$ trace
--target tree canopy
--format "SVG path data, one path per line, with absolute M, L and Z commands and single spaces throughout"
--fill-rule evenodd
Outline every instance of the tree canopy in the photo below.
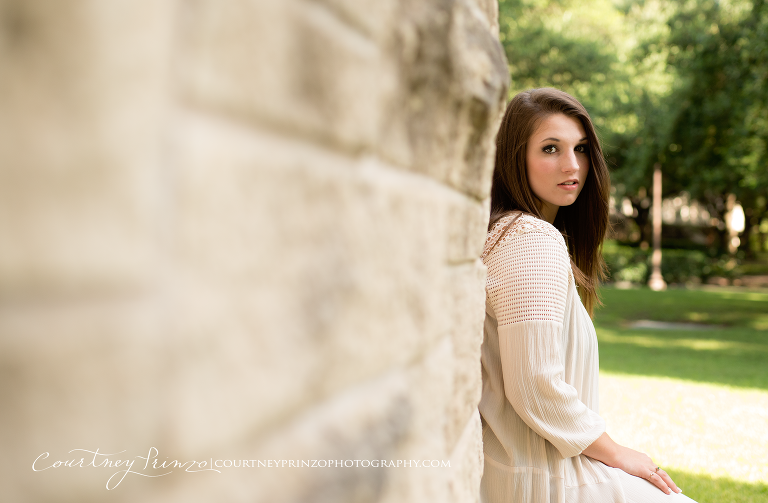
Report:
M 536 0 L 500 0 L 500 37 L 510 62 L 511 95 L 528 88 L 547 86 L 557 87 L 576 96 L 589 110 L 603 142 L 618 198 L 628 197 L 638 208 L 649 186 L 654 165 L 662 165 L 665 196 L 684 191 L 707 207 L 710 213 L 722 220 L 727 194 L 734 194 L 746 211 L 748 228 L 768 218 L 768 59 L 768 7 L 764 0 L 697 0 L 666 2 L 655 0 L 566 0 L 555 2 Z

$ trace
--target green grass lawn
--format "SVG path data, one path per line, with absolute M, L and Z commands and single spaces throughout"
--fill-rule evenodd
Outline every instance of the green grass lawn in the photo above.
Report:
M 666 470 L 678 486 L 682 488 L 685 494 L 701 503 L 763 503 L 768 501 L 768 485 L 759 483 L 755 484 L 742 482 L 726 477 L 714 477 L 710 475 L 692 474 L 671 468 Z
M 600 291 L 605 306 L 597 309 L 597 321 L 606 324 L 620 324 L 626 320 L 649 319 L 664 321 L 697 322 L 706 324 L 723 325 L 733 328 L 749 328 L 763 331 L 768 330 L 768 290 L 747 290 L 732 288 L 711 287 L 691 290 L 679 289 L 671 289 L 660 292 L 654 292 L 646 288 L 622 290 L 604 286 Z
M 647 453 L 668 471 L 687 495 L 700 503 L 717 502 L 749 503 L 768 502 L 768 292 L 730 289 L 673 290 L 654 292 L 647 289 L 625 290 L 603 288 L 601 294 L 605 306 L 597 310 L 594 321 L 599 341 L 601 377 L 601 414 L 606 420 L 609 433 L 617 442 Z M 637 320 L 696 323 L 709 325 L 708 329 L 675 329 L 669 330 L 630 328 L 629 323 Z
M 605 306 L 597 310 L 594 322 L 598 333 L 601 370 L 615 373 L 670 377 L 689 380 L 768 390 L 768 292 L 724 290 L 669 290 L 662 292 L 653 292 L 648 289 L 624 290 L 604 288 L 601 292 Z M 627 324 L 635 320 L 647 320 L 677 322 L 693 322 L 721 327 L 705 330 L 663 330 L 627 328 Z

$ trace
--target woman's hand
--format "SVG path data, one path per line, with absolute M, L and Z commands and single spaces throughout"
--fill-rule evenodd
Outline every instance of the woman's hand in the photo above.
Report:
M 683 492 L 676 485 L 665 471 L 661 469 L 657 470 L 657 466 L 648 455 L 620 445 L 615 442 L 604 432 L 598 439 L 585 449 L 582 454 L 601 461 L 609 466 L 618 468 L 629 474 L 649 480 L 666 494 L 671 494 L 671 490 L 677 493 Z
M 620 469 L 629 474 L 649 480 L 666 494 L 671 494 L 671 491 L 678 493 L 682 492 L 676 485 L 665 471 L 657 466 L 648 455 L 617 444 L 617 457 L 615 467 Z

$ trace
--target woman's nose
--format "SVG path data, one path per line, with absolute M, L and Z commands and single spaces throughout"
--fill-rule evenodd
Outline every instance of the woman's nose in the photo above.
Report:
M 563 164 L 561 167 L 562 170 L 567 172 L 576 171 L 580 168 L 575 152 L 572 151 L 565 156 L 564 156 L 563 160 Z

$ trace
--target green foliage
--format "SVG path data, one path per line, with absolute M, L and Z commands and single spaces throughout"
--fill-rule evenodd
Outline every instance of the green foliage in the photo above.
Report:
M 637 248 L 626 246 L 622 246 L 613 241 L 609 240 L 604 242 L 603 249 L 603 255 L 609 270 L 609 281 L 627 281 L 637 284 L 645 284 L 649 275 L 648 266 L 649 254 Z
M 662 261 L 661 270 L 663 278 L 669 284 L 687 283 L 695 278 L 702 281 L 713 275 L 712 260 L 707 255 L 700 251 L 692 250 L 664 249 L 662 253 Z
M 500 36 L 509 61 L 511 79 L 510 96 L 528 88 L 548 86 L 557 87 L 576 96 L 589 110 L 604 144 L 607 158 L 612 165 L 624 164 L 628 154 L 633 158 L 642 158 L 653 143 L 646 133 L 662 128 L 657 111 L 668 104 L 662 100 L 672 90 L 673 76 L 668 72 L 664 49 L 655 42 L 669 32 L 664 22 L 668 16 L 666 4 L 651 1 L 636 5 L 617 6 L 609 0 L 568 0 L 550 3 L 536 0 L 500 0 Z M 645 184 L 644 173 L 639 173 L 631 186 Z M 660 50 L 649 52 L 648 47 Z
M 500 36 L 510 63 L 511 86 L 510 96 L 528 88 L 549 86 L 563 89 L 580 99 L 588 109 L 603 139 L 611 146 L 618 141 L 617 135 L 634 135 L 639 126 L 634 104 L 646 95 L 646 87 L 636 85 L 639 76 L 635 65 L 629 63 L 629 54 L 633 47 L 625 14 L 615 8 L 610 1 L 567 0 L 562 2 L 550 3 L 533 0 L 500 0 Z M 665 88 L 663 75 L 657 75 L 656 85 Z
M 705 282 L 711 277 L 723 277 L 732 279 L 748 272 L 764 270 L 759 266 L 742 267 L 737 259 L 728 256 L 710 257 L 702 251 L 685 249 L 663 249 L 662 254 L 661 272 L 664 279 L 668 284 L 683 284 L 691 282 Z M 612 240 L 605 240 L 603 247 L 603 256 L 609 269 L 609 276 L 608 281 L 613 282 L 623 281 L 641 285 L 646 284 L 650 278 L 651 270 L 651 249 L 644 251 L 636 247 L 621 245 Z
M 765 167 L 768 130 L 765 111 L 768 104 L 768 89 L 765 85 L 768 59 L 765 36 L 768 25 L 768 9 L 763 1 L 740 1 L 724 2 L 706 0 L 695 2 L 684 2 L 668 21 L 671 31 L 667 43 L 671 49 L 669 63 L 676 68 L 680 78 L 680 84 L 671 97 L 677 104 L 669 137 L 671 148 L 664 155 L 671 190 L 688 190 L 693 197 L 708 201 L 727 192 L 735 193 L 739 199 L 750 200 L 767 193 L 768 173 Z
M 552 86 L 573 94 L 585 104 L 597 126 L 612 173 L 616 200 L 627 196 L 638 211 L 637 222 L 643 229 L 648 209 L 640 205 L 650 187 L 652 171 L 657 164 L 663 168 L 664 196 L 686 191 L 705 206 L 712 216 L 723 220 L 726 195 L 733 192 L 748 214 L 748 226 L 756 226 L 768 218 L 768 23 L 768 5 L 765 0 L 691 0 L 676 2 L 651 0 L 564 0 L 555 3 L 539 0 L 500 0 L 500 36 L 509 60 L 511 80 L 510 95 L 531 87 Z M 742 248 L 764 248 L 761 239 L 743 239 Z
M 763 263 L 750 263 L 740 264 L 736 270 L 736 274 L 740 276 L 743 275 L 768 275 L 768 261 Z

